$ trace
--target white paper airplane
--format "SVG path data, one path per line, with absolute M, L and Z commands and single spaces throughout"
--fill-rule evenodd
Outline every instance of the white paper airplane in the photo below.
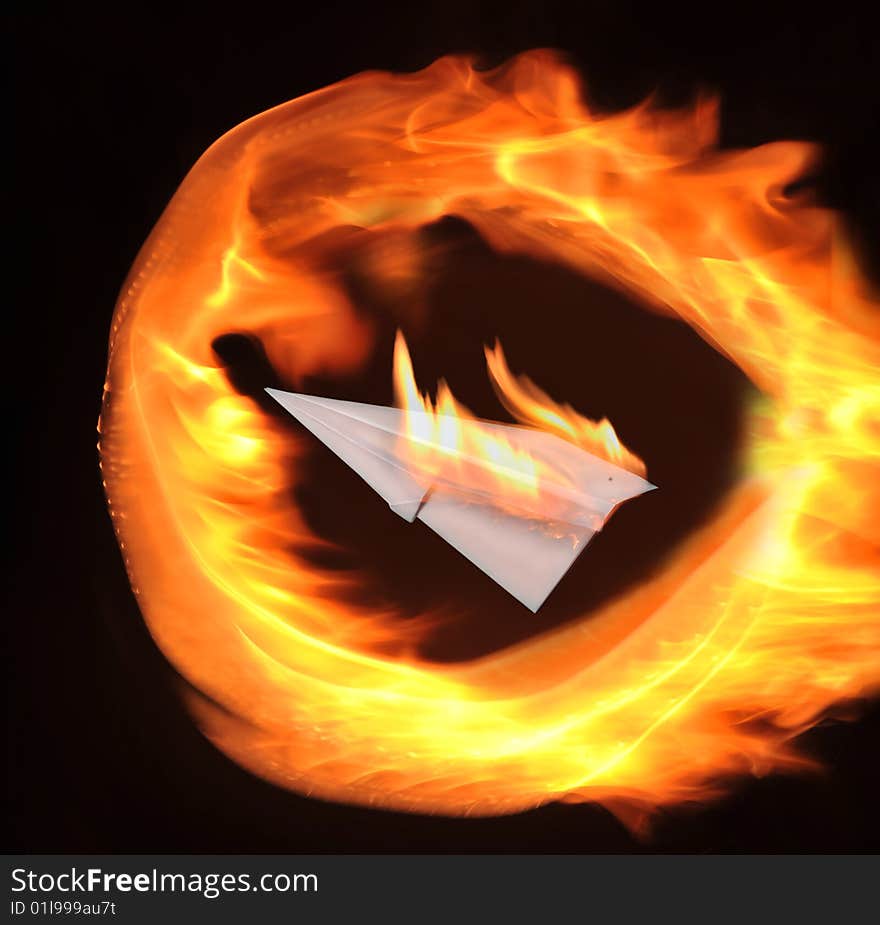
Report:
M 541 491 L 532 498 L 518 493 L 513 500 L 475 487 L 475 480 L 425 471 L 418 466 L 418 453 L 412 453 L 413 433 L 434 433 L 436 418 L 424 412 L 309 396 L 266 388 L 267 393 L 362 477 L 402 517 L 411 523 L 417 517 L 532 611 L 536 612 L 616 506 L 656 487 L 641 477 L 596 456 L 555 435 L 531 428 L 470 419 L 454 419 L 454 425 L 477 437 L 502 437 L 506 444 L 536 460 L 551 478 L 542 478 Z M 482 468 L 498 468 L 493 462 L 466 454 L 455 472 L 472 473 Z

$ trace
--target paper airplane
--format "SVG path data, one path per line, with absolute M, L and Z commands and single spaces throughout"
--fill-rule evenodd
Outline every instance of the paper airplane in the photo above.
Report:
M 537 611 L 617 505 L 656 487 L 641 477 L 579 448 L 574 444 L 545 431 L 473 419 L 448 419 L 467 437 L 464 446 L 492 438 L 536 461 L 542 471 L 541 492 L 492 492 L 493 478 L 478 477 L 487 470 L 503 468 L 504 463 L 463 452 L 455 465 L 439 472 L 418 462 L 426 449 L 449 455 L 449 448 L 430 445 L 431 438 L 417 435 L 436 433 L 438 417 L 421 412 L 266 389 L 267 393 L 364 479 L 401 517 L 410 522 L 418 518 L 533 612 Z

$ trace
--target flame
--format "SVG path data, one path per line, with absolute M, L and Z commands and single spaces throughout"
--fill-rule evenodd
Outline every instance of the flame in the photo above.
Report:
M 403 334 L 398 330 L 395 340 L 393 381 L 396 405 L 406 411 L 404 437 L 400 444 L 400 453 L 413 469 L 453 485 L 484 492 L 496 505 L 515 508 L 525 500 L 533 510 L 556 487 L 577 489 L 577 483 L 566 477 L 564 469 L 515 446 L 496 425 L 477 418 L 455 398 L 445 380 L 439 381 L 435 400 L 420 392 L 416 383 L 411 357 Z M 488 368 L 499 397 L 516 419 L 535 428 L 558 434 L 603 458 L 643 475 L 645 464 L 622 445 L 609 421 L 594 422 L 580 415 L 569 406 L 559 406 L 525 377 L 517 380 L 507 366 L 499 342 L 492 351 L 486 350 Z M 547 503 L 548 510 L 556 505 Z
M 515 447 L 501 435 L 480 427 L 478 420 L 468 409 L 457 401 L 443 379 L 438 384 L 436 402 L 420 393 L 417 387 L 409 351 L 402 333 L 398 331 L 394 350 L 394 387 L 396 404 L 405 410 L 405 438 L 401 447 L 416 467 L 436 477 L 447 477 L 453 482 L 487 490 L 500 489 L 515 496 L 521 493 L 534 498 L 538 493 L 541 475 L 538 462 L 528 453 Z M 468 465 L 470 460 L 480 460 L 484 465 L 477 467 Z
M 417 75 L 364 74 L 275 108 L 236 127 L 208 150 L 185 180 L 131 269 L 113 319 L 99 446 L 109 507 L 139 605 L 159 646 L 202 696 L 191 699 L 197 721 L 217 746 L 259 775 L 305 793 L 364 804 L 446 814 L 512 812 L 553 800 L 600 800 L 631 820 L 652 807 L 714 796 L 729 775 L 807 767 L 795 737 L 843 703 L 874 694 L 880 679 L 880 324 L 830 213 L 783 191 L 817 156 L 809 144 L 780 142 L 745 151 L 717 151 L 717 101 L 706 99 L 673 113 L 646 103 L 621 114 L 600 117 L 583 106 L 576 76 L 549 52 L 531 52 L 494 72 L 479 73 L 465 58 L 444 58 Z M 352 259 L 412 307 L 419 324 L 418 282 L 425 257 L 418 228 L 453 212 L 469 221 L 496 250 L 554 259 L 635 294 L 651 310 L 674 312 L 743 369 L 764 395 L 748 412 L 742 479 L 712 522 L 671 555 L 662 572 L 583 620 L 468 664 L 442 668 L 413 654 L 426 623 L 397 620 L 394 611 L 352 603 L 357 577 L 321 569 L 299 552 L 318 543 L 288 490 L 301 477 L 304 443 L 231 386 L 210 348 L 214 337 L 235 330 L 259 337 L 275 370 L 288 382 L 357 370 L 373 350 L 374 331 L 350 303 L 339 268 Z M 487 353 L 490 375 L 514 415 L 638 467 L 605 421 L 592 425 L 509 372 L 499 347 Z M 396 380 L 408 408 L 427 408 L 400 347 Z M 442 386 L 434 409 L 438 418 L 465 419 L 464 410 Z M 536 474 L 520 459 L 525 487 Z
M 508 367 L 500 342 L 496 342 L 494 349 L 486 348 L 485 353 L 491 380 L 498 396 L 506 408 L 519 422 L 558 434 L 594 454 L 641 476 L 647 475 L 644 462 L 622 444 L 608 418 L 595 422 L 578 414 L 571 406 L 556 403 L 527 377 L 515 377 Z

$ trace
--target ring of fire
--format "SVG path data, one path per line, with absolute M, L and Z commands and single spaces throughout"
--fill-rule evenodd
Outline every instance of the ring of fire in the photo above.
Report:
M 189 173 L 137 258 L 114 314 L 99 447 L 110 510 L 138 603 L 159 646 L 196 691 L 189 698 L 199 725 L 218 747 L 257 774 L 295 790 L 331 799 L 423 812 L 498 814 L 553 800 L 600 801 L 632 820 L 645 808 L 712 796 L 730 774 L 809 766 L 793 739 L 840 703 L 875 693 L 880 675 L 880 331 L 876 311 L 826 211 L 783 194 L 815 157 L 806 144 L 785 141 L 739 152 L 718 152 L 715 101 L 671 113 L 646 105 L 606 118 L 585 109 L 576 76 L 548 52 L 530 52 L 494 72 L 478 73 L 462 58 L 444 58 L 417 75 L 364 74 L 277 107 L 242 124 L 215 143 Z M 373 332 L 353 308 L 333 271 L 340 257 L 356 246 L 379 283 L 405 290 L 420 273 L 416 230 L 450 212 L 467 219 L 495 249 L 555 259 L 634 293 L 654 311 L 673 311 L 744 370 L 765 398 L 749 410 L 744 476 L 712 523 L 672 555 L 662 573 L 586 619 L 468 664 L 438 667 L 412 655 L 419 620 L 402 632 L 393 612 L 367 612 L 344 595 L 354 579 L 307 564 L 296 548 L 317 542 L 287 491 L 304 445 L 232 388 L 210 347 L 217 335 L 241 330 L 259 337 L 274 367 L 292 383 L 311 373 L 354 370 L 370 352 Z

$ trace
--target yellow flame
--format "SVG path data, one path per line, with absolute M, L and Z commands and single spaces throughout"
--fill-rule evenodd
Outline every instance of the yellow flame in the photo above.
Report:
M 513 501 L 519 496 L 534 497 L 538 495 L 542 477 L 540 464 L 527 452 L 515 446 L 501 434 L 476 426 L 463 426 L 464 422 L 478 421 L 469 410 L 455 399 L 446 382 L 442 380 L 438 383 L 436 403 L 420 393 L 416 384 L 410 354 L 402 333 L 398 331 L 395 339 L 394 354 L 394 387 L 396 404 L 405 410 L 405 439 L 401 445 L 402 455 L 409 458 L 418 469 L 457 484 L 467 484 Z

